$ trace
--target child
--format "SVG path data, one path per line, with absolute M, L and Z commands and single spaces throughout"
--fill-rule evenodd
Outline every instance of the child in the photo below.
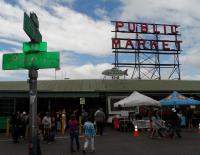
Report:
M 91 152 L 92 153 L 94 153 L 95 152 L 94 143 L 95 130 L 94 125 L 91 121 L 91 118 L 92 117 L 88 118 L 84 124 L 83 128 L 84 130 L 85 140 L 84 144 L 83 153 L 84 154 L 86 153 L 86 149 L 88 148 L 90 142 Z
M 76 119 L 75 115 L 71 115 L 71 117 L 68 124 L 69 124 L 70 138 L 70 150 L 71 152 L 75 152 L 74 148 L 73 147 L 73 142 L 75 138 L 77 149 L 78 151 L 80 147 L 79 140 L 79 132 L 78 123 Z

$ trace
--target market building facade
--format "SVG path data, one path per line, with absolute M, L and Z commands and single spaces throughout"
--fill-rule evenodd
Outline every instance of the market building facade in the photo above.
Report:
M 72 110 L 76 109 L 80 109 L 80 98 L 85 98 L 85 103 L 83 107 L 88 110 L 95 110 L 99 107 L 103 108 L 107 115 L 111 115 L 116 113 L 116 109 L 114 109 L 112 104 L 116 101 L 131 94 L 135 90 L 157 100 L 159 100 L 165 97 L 175 90 L 188 97 L 192 97 L 196 99 L 200 99 L 200 81 L 170 80 L 50 80 L 48 81 L 38 81 L 38 112 L 46 112 L 50 109 L 56 111 L 63 108 Z M 0 82 L 0 116 L 8 116 L 15 111 L 29 111 L 29 92 L 28 83 L 25 81 L 11 81 L 7 82 Z

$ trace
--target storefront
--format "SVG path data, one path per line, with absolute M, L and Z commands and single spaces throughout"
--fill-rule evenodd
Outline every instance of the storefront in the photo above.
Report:
M 200 99 L 200 82 L 198 81 L 171 80 L 51 80 L 47 81 L 38 81 L 38 112 L 44 113 L 47 111 L 56 111 L 64 109 L 68 110 L 81 109 L 80 98 L 85 98 L 85 104 L 82 106 L 88 111 L 95 111 L 97 108 L 102 107 L 106 113 L 108 117 L 119 113 L 121 112 L 117 110 L 112 107 L 113 102 L 121 99 L 131 94 L 135 90 L 157 100 L 164 98 L 174 90 L 179 92 L 188 97 L 192 97 L 198 100 Z M 24 111 L 29 112 L 29 92 L 28 83 L 25 81 L 11 81 L 7 82 L 0 82 L 0 117 L 9 117 L 14 111 L 18 111 L 22 112 Z

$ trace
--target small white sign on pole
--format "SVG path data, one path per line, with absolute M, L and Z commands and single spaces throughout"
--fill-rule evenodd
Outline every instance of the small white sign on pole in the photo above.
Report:
M 124 117 L 128 117 L 129 116 L 129 112 L 124 110 L 121 111 L 121 116 Z
M 80 104 L 83 105 L 85 104 L 85 98 L 80 98 Z

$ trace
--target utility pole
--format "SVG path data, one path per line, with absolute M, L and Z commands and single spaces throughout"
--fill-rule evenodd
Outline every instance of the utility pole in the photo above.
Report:
M 38 145 L 38 133 L 37 128 L 38 130 L 37 121 L 37 83 L 38 71 L 35 69 L 29 69 L 29 89 L 30 105 L 30 109 L 29 122 L 30 130 L 29 134 L 30 138 L 29 141 L 29 155 L 36 155 L 40 154 L 37 152 L 40 151 L 38 147 L 39 143 Z

